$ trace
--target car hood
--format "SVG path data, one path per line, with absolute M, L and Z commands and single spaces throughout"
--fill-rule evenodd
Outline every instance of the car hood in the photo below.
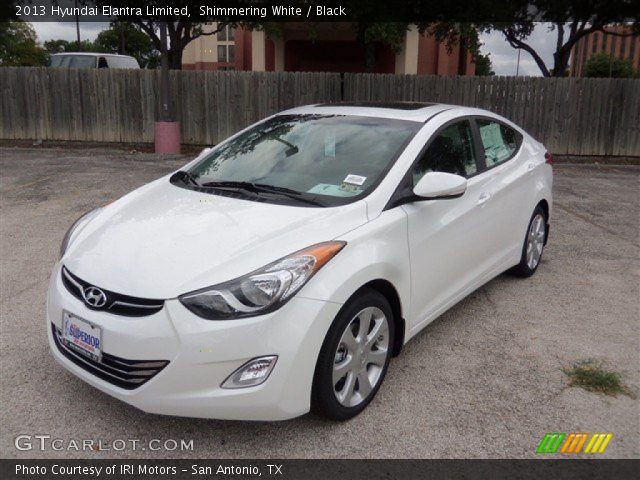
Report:
M 264 203 L 193 191 L 173 185 L 165 177 L 143 187 L 107 206 L 75 232 L 61 262 L 76 276 L 99 287 L 119 293 L 138 297 L 167 299 L 241 276 L 289 254 L 317 243 L 333 239 L 367 222 L 366 204 L 363 200 L 339 207 L 313 208 Z

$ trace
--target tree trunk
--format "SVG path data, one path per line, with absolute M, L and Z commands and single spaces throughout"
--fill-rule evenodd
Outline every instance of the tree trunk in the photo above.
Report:
M 554 60 L 554 66 L 551 72 L 551 76 L 556 77 L 566 77 L 567 73 L 570 55 L 570 51 L 560 50 L 553 54 Z
M 183 50 L 179 49 L 179 46 L 168 51 L 170 63 L 169 68 L 175 70 L 181 70 L 182 64 L 182 58 Z
M 365 71 L 368 73 L 374 73 L 376 61 L 375 54 L 375 45 L 372 41 L 365 44 Z

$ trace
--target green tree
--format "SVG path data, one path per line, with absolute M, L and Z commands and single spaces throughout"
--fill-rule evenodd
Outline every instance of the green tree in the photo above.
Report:
M 358 41 L 365 45 L 365 67 L 367 72 L 373 72 L 376 60 L 375 55 L 375 43 L 381 43 L 387 45 L 396 53 L 400 51 L 410 25 L 409 23 L 387 22 L 377 22 L 373 23 L 365 22 L 358 22 L 356 28 Z
M 639 34 L 638 2 L 627 0 L 532 0 L 525 2 L 517 2 L 505 4 L 502 16 L 513 18 L 514 22 L 485 24 L 482 26 L 483 30 L 500 30 L 512 48 L 524 50 L 531 55 L 543 75 L 547 77 L 561 77 L 566 75 L 572 49 L 580 39 L 594 32 L 605 32 L 610 35 L 625 37 Z M 548 35 L 554 37 L 555 47 L 552 64 L 547 64 L 534 44 L 528 40 L 540 20 L 553 20 L 549 25 Z M 627 33 L 612 33 L 608 27 L 613 23 L 624 21 L 626 19 L 635 19 Z
M 36 32 L 28 22 L 15 21 L 0 22 L 0 66 L 42 66 L 46 64 L 47 57 L 45 50 L 38 44 Z
M 94 43 L 98 51 L 106 53 L 118 53 L 134 56 L 142 68 L 155 68 L 159 65 L 160 53 L 154 46 L 149 36 L 133 25 L 129 23 L 118 22 L 112 24 L 110 28 L 99 33 Z
M 585 77 L 600 77 L 623 78 L 634 77 L 634 71 L 630 60 L 618 58 L 606 52 L 600 52 L 590 57 L 585 66 Z
M 492 68 L 492 64 L 489 52 L 485 55 L 479 52 L 474 55 L 475 71 L 475 76 L 491 76 L 496 75 Z
M 189 15 L 178 15 L 173 17 L 152 19 L 140 18 L 120 18 L 120 20 L 128 21 L 137 27 L 149 37 L 153 46 L 158 52 L 162 52 L 162 46 L 160 28 L 165 26 L 168 40 L 168 46 L 166 50 L 166 58 L 169 69 L 181 70 L 183 52 L 189 42 L 201 36 L 210 36 L 216 34 L 228 25 L 233 25 L 228 19 L 221 17 L 213 17 L 208 19 L 209 22 L 216 22 L 216 28 L 209 32 L 203 32 L 203 22 L 194 22 Z M 143 2 L 139 0 L 94 0 L 97 6 L 107 5 L 118 8 L 135 6 L 166 7 L 168 3 L 177 7 L 187 6 L 194 12 L 199 9 L 202 2 L 198 0 L 182 0 L 171 2 L 164 0 L 147 0 Z
M 49 40 L 44 42 L 44 48 L 47 54 L 75 52 L 92 52 L 99 51 L 93 41 L 84 40 L 79 43 L 76 41 L 69 41 L 61 39 L 56 40 Z

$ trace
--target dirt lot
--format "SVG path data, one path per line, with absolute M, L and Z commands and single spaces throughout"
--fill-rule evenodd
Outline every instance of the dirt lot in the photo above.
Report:
M 176 418 L 148 415 L 103 394 L 68 373 L 52 359 L 47 346 L 44 305 L 48 277 L 65 230 L 84 211 L 119 196 L 183 164 L 186 158 L 161 159 L 154 155 L 99 149 L 32 149 L 0 148 L 0 317 L 1 321 L 0 350 L 0 457 L 221 457 L 322 457 L 345 458 L 359 457 L 418 458 L 451 457 L 535 457 L 536 446 L 546 432 L 614 432 L 605 457 L 640 457 L 639 400 L 624 396 L 611 397 L 568 387 L 562 368 L 580 359 L 601 359 L 620 372 L 631 390 L 640 393 L 640 232 L 640 167 L 556 166 L 556 201 L 549 244 L 537 275 L 525 281 L 501 275 L 449 311 L 413 339 L 391 364 L 389 374 L 376 399 L 364 413 L 347 423 L 329 423 L 309 415 L 282 423 L 254 423 Z M 100 439 L 107 443 L 115 440 L 194 439 L 193 451 L 131 451 L 116 452 L 18 451 L 13 444 L 18 434 L 45 435 L 65 440 Z

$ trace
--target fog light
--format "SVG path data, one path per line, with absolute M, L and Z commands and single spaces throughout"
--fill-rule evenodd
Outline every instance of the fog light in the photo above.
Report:
M 273 369 L 277 360 L 277 356 L 265 356 L 253 359 L 246 363 L 229 376 L 222 384 L 222 388 L 244 388 L 259 385 L 265 381 Z

